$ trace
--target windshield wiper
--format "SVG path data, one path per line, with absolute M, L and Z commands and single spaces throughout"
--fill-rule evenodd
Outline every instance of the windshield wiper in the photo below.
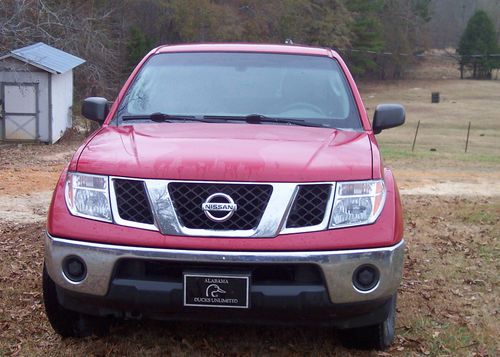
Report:
M 229 116 L 221 115 L 210 115 L 202 117 L 205 119 L 212 119 L 240 121 L 244 121 L 251 124 L 270 123 L 274 123 L 294 125 L 313 127 L 327 127 L 322 124 L 309 122 L 305 120 L 284 118 L 270 117 L 260 114 L 251 114 L 244 116 L 237 116 L 227 115 Z
M 314 127 L 326 127 L 325 125 L 316 123 L 309 122 L 304 120 L 284 118 L 269 117 L 259 114 L 252 114 L 244 116 L 222 115 L 207 115 L 202 117 L 198 117 L 193 115 L 181 115 L 169 114 L 157 112 L 157 113 L 138 115 L 130 115 L 122 116 L 122 121 L 146 120 L 150 120 L 154 122 L 165 122 L 169 123 L 175 121 L 190 121 L 210 123 L 231 121 L 243 121 L 251 124 L 270 123 L 274 123 Z
M 140 115 L 132 115 L 122 116 L 122 121 L 145 120 L 150 120 L 154 122 L 165 122 L 169 123 L 175 121 L 187 121 L 204 122 L 209 123 L 214 121 L 208 120 L 194 116 L 190 115 L 174 115 L 157 112 L 157 113 L 148 114 Z

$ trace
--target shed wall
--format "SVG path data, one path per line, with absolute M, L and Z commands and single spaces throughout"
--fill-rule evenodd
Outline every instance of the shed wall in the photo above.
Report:
M 56 142 L 64 133 L 66 129 L 72 126 L 72 116 L 73 94 L 73 71 L 69 71 L 62 74 L 56 74 L 51 76 L 52 80 L 51 88 L 52 92 L 52 143 Z
M 0 71 L 10 72 L 14 71 L 21 72 L 39 72 L 46 73 L 46 71 L 41 69 L 37 67 L 21 61 L 15 58 L 8 57 L 1 60 L 0 61 Z
M 2 70 L 1 65 L 0 66 L 0 85 L 3 83 L 15 83 L 38 84 L 38 115 L 39 135 L 38 140 L 46 142 L 49 142 L 49 98 L 48 83 L 49 75 L 47 72 L 9 71 Z M 3 123 L 0 124 L 0 140 L 4 137 L 3 129 Z

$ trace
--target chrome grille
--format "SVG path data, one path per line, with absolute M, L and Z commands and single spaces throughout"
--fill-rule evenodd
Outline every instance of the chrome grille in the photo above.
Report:
M 170 182 L 168 186 L 169 193 L 179 221 L 184 227 L 195 229 L 202 229 L 223 231 L 224 230 L 248 230 L 255 229 L 260 221 L 271 196 L 273 188 L 271 185 L 247 184 L 225 184 L 203 183 Z M 216 193 L 223 193 L 231 196 L 238 208 L 230 219 L 224 222 L 214 222 L 207 217 L 202 209 L 202 205 L 209 196 Z
M 161 232 L 165 235 L 208 237 L 246 238 L 255 237 L 270 238 L 282 234 L 319 231 L 328 229 L 328 219 L 332 210 L 334 182 L 308 183 L 264 182 L 266 183 L 197 181 L 178 181 L 155 179 L 139 179 L 119 177 L 110 177 L 110 196 L 114 222 L 119 225 Z M 204 203 L 227 203 L 228 199 L 213 193 L 222 193 L 230 196 L 233 207 L 207 209 L 212 216 L 227 217 L 226 208 L 234 212 L 224 222 L 214 222 L 207 217 L 202 207 Z M 234 204 L 238 208 L 234 211 Z
M 147 195 L 145 186 L 143 181 L 119 179 L 115 179 L 113 180 L 119 217 L 124 220 L 147 224 L 154 224 L 154 219 Z
M 287 228 L 293 228 L 314 226 L 322 223 L 327 209 L 327 205 L 331 191 L 331 185 L 326 184 L 322 185 L 301 185 L 294 202 L 287 221 Z

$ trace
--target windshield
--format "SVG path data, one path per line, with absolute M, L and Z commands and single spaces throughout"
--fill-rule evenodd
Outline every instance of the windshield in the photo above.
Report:
M 197 118 L 216 117 L 228 119 L 247 116 L 255 114 L 271 118 L 284 119 L 299 119 L 307 123 L 347 129 L 361 129 L 359 115 L 346 79 L 337 61 L 327 57 L 283 54 L 257 53 L 198 52 L 194 53 L 166 53 L 156 55 L 150 58 L 137 75 L 121 103 L 115 117 L 116 123 L 121 124 L 123 117 L 148 116 L 154 113 L 162 113 L 177 117 L 188 116 Z

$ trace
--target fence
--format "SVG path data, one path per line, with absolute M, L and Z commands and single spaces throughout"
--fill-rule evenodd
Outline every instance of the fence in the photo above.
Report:
M 381 81 L 370 81 L 361 83 L 359 87 L 371 118 L 376 105 L 383 103 L 399 103 L 405 106 L 407 113 L 407 122 L 401 127 L 385 131 L 377 137 L 382 147 L 391 150 L 410 153 L 429 152 L 452 154 L 465 154 L 470 156 L 483 155 L 496 156 L 500 162 L 500 82 L 493 80 L 460 80 L 457 74 L 458 69 L 453 66 L 454 76 L 443 80 L 439 75 L 429 78 L 418 77 L 413 79 L 387 82 Z M 440 92 L 440 103 L 432 103 L 433 92 Z M 437 71 L 430 66 L 432 71 Z
M 493 126 L 489 127 L 481 124 L 475 124 L 471 121 L 458 123 L 454 125 L 436 123 L 431 119 L 414 122 L 408 122 L 403 128 L 393 129 L 393 133 L 382 134 L 379 139 L 382 147 L 403 152 L 433 152 L 451 154 L 483 155 L 496 156 L 500 159 L 500 128 Z

